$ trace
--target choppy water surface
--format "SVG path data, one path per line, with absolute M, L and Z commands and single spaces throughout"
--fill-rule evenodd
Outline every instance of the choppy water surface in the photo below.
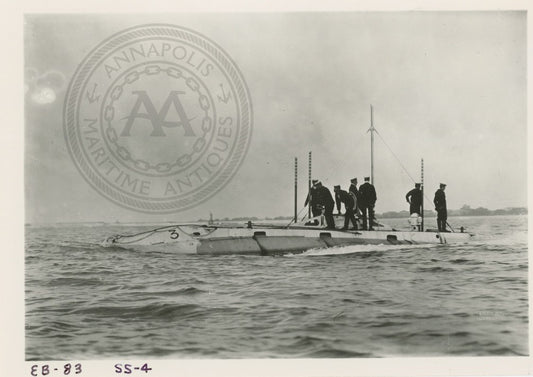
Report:
M 312 250 L 301 255 L 278 257 L 243 256 L 186 256 L 169 253 L 145 253 L 103 248 L 98 245 L 106 236 L 116 233 L 133 233 L 147 227 L 58 225 L 26 227 L 26 359 L 32 360 L 107 358 L 121 356 L 142 356 L 176 358 L 301 358 L 475 355 L 528 355 L 527 216 L 451 218 L 452 225 L 464 225 L 477 235 L 468 245 L 404 246 L 354 246 L 324 250 Z

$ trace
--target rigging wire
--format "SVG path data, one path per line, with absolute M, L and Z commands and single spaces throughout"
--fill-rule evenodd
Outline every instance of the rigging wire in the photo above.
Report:
M 302 211 L 306 209 L 307 207 L 308 206 L 304 206 L 297 214 L 297 215 L 296 219 L 301 215 Z M 293 218 L 290 223 L 285 226 L 287 229 L 295 220 L 295 218 Z M 304 217 L 305 219 L 305 216 Z M 303 219 L 302 220 L 303 222 Z
M 376 128 L 375 131 L 378 135 L 382 141 L 389 150 L 392 155 L 393 155 L 404 171 L 413 182 L 414 183 L 416 183 L 415 179 L 411 176 L 401 161 L 396 155 L 385 141 L 379 132 L 378 132 Z
M 377 129 L 373 129 L 378 135 L 384 144 L 400 165 L 409 178 L 414 182 L 412 183 L 417 183 L 417 181 L 411 176 L 406 168 L 401 161 L 386 142 Z M 432 202 L 431 201 L 426 194 L 425 190 L 423 195 L 426 200 L 430 202 Z

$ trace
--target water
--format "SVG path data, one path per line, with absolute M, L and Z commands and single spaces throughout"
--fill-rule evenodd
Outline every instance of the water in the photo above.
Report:
M 463 245 L 352 246 L 325 250 L 312 250 L 300 255 L 277 257 L 243 256 L 186 256 L 169 253 L 142 253 L 101 248 L 98 244 L 109 234 L 136 232 L 148 228 L 139 226 L 79 225 L 26 226 L 26 360 L 78 359 L 102 359 L 122 356 L 160 358 L 351 358 L 359 357 L 477 355 L 528 355 L 527 216 L 493 217 L 450 218 L 452 224 L 463 225 L 477 234 L 471 243 Z

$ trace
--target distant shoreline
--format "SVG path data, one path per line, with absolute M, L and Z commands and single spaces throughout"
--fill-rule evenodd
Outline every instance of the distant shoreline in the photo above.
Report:
M 507 216 L 527 215 L 529 210 L 525 207 L 516 207 L 503 209 L 491 210 L 481 207 L 473 209 L 465 205 L 461 209 L 455 210 L 448 210 L 448 217 L 460 217 Z M 159 225 L 167 225 L 179 223 L 207 223 L 210 219 L 202 219 L 192 220 L 188 220 L 150 221 L 90 221 L 68 222 L 45 222 L 25 223 L 25 225 L 43 225 L 78 224 L 123 225 L 127 224 L 138 225 L 144 225 L 148 224 Z M 214 222 L 258 221 L 262 222 L 267 221 L 291 221 L 294 216 L 285 216 L 267 217 L 261 218 L 252 216 L 248 217 L 242 216 L 231 218 L 213 218 Z M 390 211 L 376 214 L 376 219 L 386 219 L 409 218 L 409 211 Z M 436 213 L 431 210 L 424 210 L 425 218 L 436 218 Z
M 520 215 L 527 215 L 528 212 L 526 207 L 515 207 L 491 210 L 483 207 L 472 208 L 466 204 L 459 209 L 448 209 L 448 217 L 461 216 L 497 216 Z M 242 216 L 240 217 L 236 217 L 230 218 L 226 217 L 222 218 L 214 218 L 213 221 L 249 221 L 292 220 L 293 216 L 286 216 L 266 217 L 262 218 L 258 217 L 248 217 Z M 381 213 L 376 213 L 376 218 L 387 219 L 409 218 L 409 211 L 389 211 Z M 437 217 L 437 213 L 434 210 L 424 209 L 424 217 Z M 206 219 L 200 219 L 196 221 L 209 221 Z
M 472 208 L 467 205 L 465 205 L 459 209 L 455 210 L 448 210 L 448 217 L 465 216 L 492 216 L 515 215 L 528 215 L 528 209 L 524 207 L 515 207 L 502 209 L 490 210 L 484 207 Z M 385 212 L 379 215 L 379 217 L 388 218 L 398 218 L 409 217 L 409 211 L 391 211 L 389 212 Z M 436 211 L 424 209 L 424 217 L 436 217 Z
M 448 210 L 448 217 L 471 216 L 496 216 L 519 215 L 528 215 L 528 210 L 524 207 L 516 207 L 503 209 L 491 210 L 481 207 L 473 209 L 466 205 L 457 210 Z M 262 218 L 254 217 L 214 218 L 213 221 L 260 221 L 283 220 L 289 220 L 293 219 L 293 216 L 279 216 L 275 217 L 268 217 Z M 405 218 L 410 217 L 409 211 L 403 210 L 401 211 L 389 211 L 381 213 L 376 213 L 376 218 L 386 219 Z M 436 212 L 431 210 L 424 210 L 424 217 L 429 218 L 436 218 Z M 198 222 L 207 222 L 209 219 L 199 219 Z

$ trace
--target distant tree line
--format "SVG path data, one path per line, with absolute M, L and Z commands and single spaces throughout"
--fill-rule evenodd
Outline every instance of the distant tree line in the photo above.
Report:
M 263 218 L 253 217 L 241 217 L 227 218 L 229 217 L 221 218 L 215 218 L 212 220 L 216 222 L 223 221 L 249 221 L 270 220 L 290 220 L 294 217 L 290 216 L 277 216 L 275 217 L 267 217 Z M 202 222 L 206 222 L 209 220 L 205 219 L 200 219 L 197 221 Z
M 514 207 L 502 209 L 490 210 L 484 207 L 472 208 L 468 205 L 464 204 L 460 209 L 452 210 L 448 210 L 448 216 L 487 216 L 510 215 L 526 215 L 528 212 L 527 208 L 523 207 Z M 404 218 L 409 217 L 409 212 L 404 210 L 402 211 L 391 211 L 380 214 L 377 216 L 384 218 Z M 424 217 L 436 217 L 436 212 L 432 210 L 424 210 Z
M 468 205 L 464 204 L 460 209 L 452 210 L 448 210 L 448 216 L 488 216 L 511 215 L 527 215 L 528 211 L 526 207 L 514 207 L 502 209 L 490 210 L 484 207 L 472 208 Z M 291 220 L 293 216 L 278 216 L 274 217 L 267 217 L 263 218 L 253 217 L 215 218 L 212 220 L 216 222 L 225 221 L 244 221 L 275 220 Z M 409 211 L 403 210 L 401 211 L 390 211 L 375 215 L 381 218 L 409 218 Z M 436 212 L 432 210 L 424 210 L 424 217 L 436 217 Z M 207 222 L 207 219 L 199 219 L 198 222 Z

